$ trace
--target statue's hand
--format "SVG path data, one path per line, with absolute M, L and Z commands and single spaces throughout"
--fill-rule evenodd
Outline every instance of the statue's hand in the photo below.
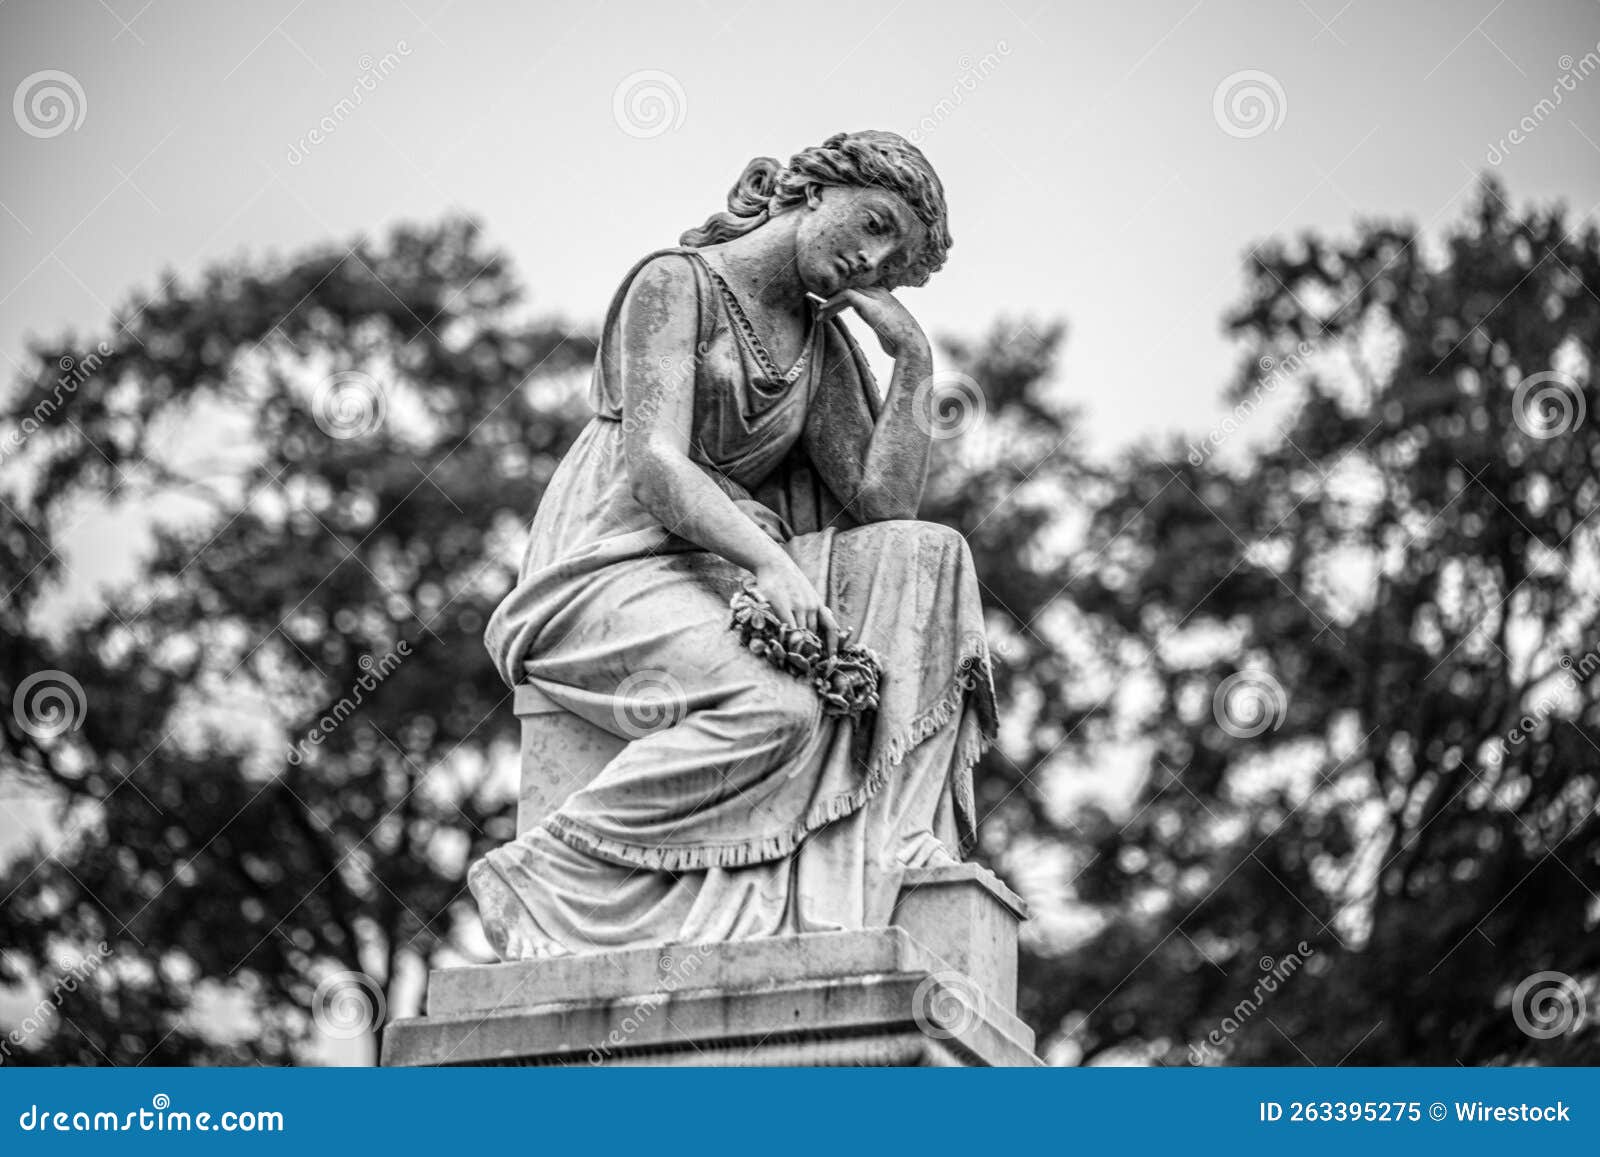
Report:
M 772 565 L 760 567 L 754 574 L 757 591 L 771 604 L 773 611 L 781 621 L 806 628 L 822 638 L 827 654 L 833 654 L 838 645 L 841 632 L 833 612 L 827 607 L 809 579 L 787 555 L 779 553 Z
M 907 308 L 889 290 L 882 288 L 846 289 L 828 300 L 821 308 L 824 317 L 830 317 L 847 307 L 853 308 L 876 335 L 885 353 L 894 358 L 917 354 L 927 357 L 930 351 L 929 342 L 922 328 Z

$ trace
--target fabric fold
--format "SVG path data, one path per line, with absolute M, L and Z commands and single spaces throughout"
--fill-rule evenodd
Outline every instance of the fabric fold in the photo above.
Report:
M 671 533 L 635 499 L 629 486 L 616 323 L 634 267 L 611 303 L 590 396 L 597 412 L 553 474 L 536 514 L 516 584 L 490 619 L 484 641 L 508 685 L 529 680 L 557 705 L 628 741 L 619 754 L 533 830 L 474 865 L 469 876 L 497 950 L 514 958 L 700 932 L 716 937 L 763 935 L 778 929 L 853 927 L 888 917 L 897 863 L 886 849 L 905 847 L 920 857 L 943 841 L 964 856 L 976 845 L 972 769 L 996 734 L 997 714 L 978 583 L 966 541 L 950 527 L 912 520 L 860 524 L 807 457 L 801 440 L 809 421 L 875 422 L 880 400 L 863 356 L 837 318 L 818 329 L 822 352 L 787 390 L 762 381 L 694 251 L 675 249 L 651 257 L 685 258 L 696 280 L 698 305 L 693 458 L 749 516 L 777 537 L 847 630 L 884 659 L 878 709 L 860 720 L 824 715 L 813 687 L 748 652 L 732 628 L 729 601 L 748 575 L 734 564 Z

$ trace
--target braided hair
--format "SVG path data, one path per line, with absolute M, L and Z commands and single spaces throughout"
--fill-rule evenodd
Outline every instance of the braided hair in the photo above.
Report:
M 773 215 L 804 202 L 812 186 L 879 187 L 899 196 L 926 228 L 926 240 L 896 279 L 904 285 L 921 286 L 943 265 L 952 240 L 948 229 L 947 208 L 942 185 L 922 151 L 901 136 L 889 131 L 868 130 L 834 135 L 819 146 L 808 148 L 793 156 L 787 166 L 770 157 L 758 157 L 749 162 L 728 195 L 728 210 L 711 215 L 703 225 L 685 232 L 679 239 L 682 246 L 697 247 L 721 243 L 745 234 L 765 224 Z

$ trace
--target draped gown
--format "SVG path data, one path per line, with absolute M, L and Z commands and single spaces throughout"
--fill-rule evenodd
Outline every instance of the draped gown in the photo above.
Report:
M 738 303 L 694 249 L 650 253 L 624 279 L 609 308 L 589 393 L 594 415 L 555 472 L 537 509 L 518 580 L 486 627 L 485 643 L 507 685 L 530 682 L 550 700 L 629 742 L 598 774 L 538 825 L 475 863 L 468 874 L 491 943 L 504 960 L 654 943 L 712 941 L 887 925 L 903 868 L 959 857 L 975 842 L 971 767 L 995 734 L 994 693 L 977 583 L 966 541 L 951 528 L 912 519 L 859 524 L 806 457 L 800 439 L 807 423 L 873 423 L 881 405 L 865 359 L 837 318 L 814 326 L 805 369 L 792 384 L 769 372 Z M 627 288 L 642 267 L 653 259 L 685 262 L 698 290 L 698 353 L 681 370 L 694 375 L 695 401 L 690 456 L 745 512 L 775 533 L 845 628 L 884 660 L 879 707 L 859 720 L 826 715 L 813 688 L 746 650 L 730 623 L 729 600 L 748 576 L 742 568 L 673 534 L 632 496 L 624 439 L 619 318 Z

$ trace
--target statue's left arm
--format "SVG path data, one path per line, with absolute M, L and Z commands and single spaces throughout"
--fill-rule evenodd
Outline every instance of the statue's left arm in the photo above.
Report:
M 926 485 L 931 449 L 931 421 L 917 419 L 917 408 L 929 405 L 924 393 L 932 373 L 931 348 L 921 328 L 906 308 L 887 290 L 848 291 L 848 303 L 873 330 L 895 363 L 889 387 L 874 419 L 859 392 L 871 384 L 858 382 L 854 364 L 827 367 L 805 428 L 804 447 L 811 462 L 853 517 L 864 523 L 915 518 Z

